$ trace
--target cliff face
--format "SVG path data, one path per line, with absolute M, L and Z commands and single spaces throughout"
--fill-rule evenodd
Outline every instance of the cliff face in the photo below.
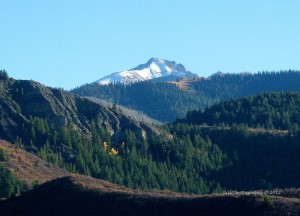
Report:
M 15 141 L 17 136 L 22 134 L 22 129 L 28 124 L 30 124 L 29 117 L 40 117 L 47 121 L 49 125 L 58 129 L 71 123 L 80 131 L 88 136 L 90 134 L 91 122 L 92 121 L 102 126 L 112 134 L 118 135 L 122 135 L 126 129 L 131 129 L 141 136 L 146 136 L 152 133 L 159 133 L 159 131 L 147 124 L 137 122 L 120 112 L 112 108 L 105 107 L 88 99 L 81 97 L 59 89 L 55 89 L 47 87 L 39 83 L 32 81 L 15 80 L 11 79 L 6 81 L 2 80 L 0 82 L 1 87 L 0 100 L 0 138 Z

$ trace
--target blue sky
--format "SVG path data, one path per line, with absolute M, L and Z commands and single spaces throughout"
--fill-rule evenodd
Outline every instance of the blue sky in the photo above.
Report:
M 147 61 L 151 57 L 157 57 L 182 63 L 189 70 L 201 76 L 207 76 L 218 71 L 229 72 L 255 72 L 265 70 L 300 69 L 300 0 L 212 0 L 208 1 L 196 0 L 107 0 L 51 0 L 47 1 L 35 0 L 0 0 L 0 68 L 7 70 L 10 76 L 17 79 L 32 79 L 53 87 L 61 87 L 68 89 L 94 81 L 113 72 L 129 69 Z

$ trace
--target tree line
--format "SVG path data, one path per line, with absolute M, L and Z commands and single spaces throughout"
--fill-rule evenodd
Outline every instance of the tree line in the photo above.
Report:
M 90 96 L 105 100 L 131 108 L 143 111 L 149 116 L 162 122 L 173 122 L 177 118 L 181 118 L 185 116 L 186 112 L 193 110 L 203 110 L 216 102 L 220 102 L 231 99 L 247 96 L 253 96 L 265 92 L 284 92 L 291 91 L 300 92 L 300 71 L 289 70 L 285 71 L 265 71 L 254 74 L 246 73 L 233 74 L 227 73 L 223 73 L 207 78 L 199 79 L 195 79 L 190 82 L 186 90 L 179 89 L 176 85 L 170 83 L 149 81 L 135 83 L 128 85 L 119 84 L 99 85 L 97 83 L 87 84 L 72 90 L 73 93 L 83 96 Z
M 192 111 L 188 112 L 186 118 L 177 121 L 195 124 L 222 125 L 244 124 L 250 127 L 271 129 L 288 130 L 298 130 L 300 122 L 300 118 L 299 114 L 300 110 L 300 94 L 295 92 L 279 93 L 272 92 L 274 93 L 263 93 L 256 96 L 252 96 L 235 99 L 215 104 L 203 111 Z

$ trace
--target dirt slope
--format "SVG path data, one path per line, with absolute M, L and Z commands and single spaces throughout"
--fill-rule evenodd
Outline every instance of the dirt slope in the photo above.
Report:
M 41 183 L 55 179 L 61 177 L 69 175 L 69 173 L 53 165 L 46 162 L 35 155 L 28 152 L 22 149 L 18 148 L 14 145 L 0 139 L 0 147 L 8 156 L 8 160 L 0 164 L 5 168 L 12 171 L 16 176 L 19 179 L 25 183 L 29 187 L 31 187 L 33 180 L 37 180 Z

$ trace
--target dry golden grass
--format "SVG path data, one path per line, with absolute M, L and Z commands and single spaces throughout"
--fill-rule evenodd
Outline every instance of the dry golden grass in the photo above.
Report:
M 179 89 L 193 91 L 189 88 L 190 84 L 191 83 L 197 81 L 201 79 L 205 79 L 203 78 L 184 78 L 178 81 L 179 82 L 175 81 L 169 82 L 176 85 Z
M 8 160 L 4 162 L 1 162 L 4 168 L 11 170 L 16 176 L 16 177 L 22 181 L 29 187 L 31 186 L 33 181 L 37 180 L 41 183 L 55 179 L 61 177 L 69 175 L 66 171 L 56 167 L 44 161 L 38 157 L 22 149 L 19 149 L 15 146 L 5 141 L 0 141 L 0 147 L 8 156 Z

